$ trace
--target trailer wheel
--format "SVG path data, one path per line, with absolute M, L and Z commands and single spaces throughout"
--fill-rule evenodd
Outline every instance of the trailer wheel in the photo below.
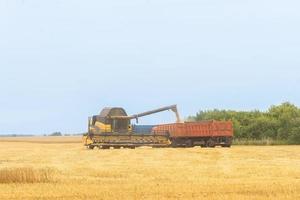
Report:
M 185 144 L 186 142 L 185 146 L 188 147 L 193 147 L 193 141 L 190 139 L 186 140 Z
M 209 147 L 214 148 L 215 147 L 215 143 L 213 139 L 209 139 L 208 141 L 207 139 L 206 146 Z
M 174 138 L 171 142 L 171 147 L 175 148 L 179 145 L 177 145 L 177 142 Z
M 225 140 L 225 144 L 222 145 L 222 147 L 231 147 L 232 142 L 232 138 L 228 137 L 226 137 Z

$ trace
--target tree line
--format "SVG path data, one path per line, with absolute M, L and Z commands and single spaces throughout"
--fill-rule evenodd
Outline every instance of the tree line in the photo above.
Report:
M 300 108 L 288 102 L 286 102 L 276 106 L 272 105 L 268 110 L 263 112 L 258 110 L 248 111 L 221 110 L 217 109 L 212 110 L 200 111 L 194 116 L 189 117 L 188 120 L 196 121 L 207 120 L 230 120 L 233 122 L 234 130 L 234 135 L 235 139 L 248 139 L 257 140 L 268 139 L 284 141 L 289 144 L 300 144 Z

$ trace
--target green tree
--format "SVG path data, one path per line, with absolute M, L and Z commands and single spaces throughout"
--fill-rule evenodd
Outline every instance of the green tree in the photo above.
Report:
M 191 121 L 212 120 L 232 120 L 234 128 L 235 137 L 243 139 L 259 139 L 268 138 L 288 141 L 291 143 L 295 143 L 300 144 L 299 133 L 300 135 L 300 109 L 296 106 L 288 102 L 285 102 L 281 104 L 276 106 L 271 106 L 266 112 L 262 112 L 258 110 L 250 111 L 244 112 L 246 111 L 222 110 L 215 109 L 213 110 L 199 111 L 195 116 L 191 116 L 187 119 Z

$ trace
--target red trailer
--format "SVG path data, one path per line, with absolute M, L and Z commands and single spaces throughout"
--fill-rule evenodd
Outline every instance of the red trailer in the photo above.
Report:
M 151 133 L 158 134 L 168 134 L 173 147 L 181 146 L 188 147 L 198 146 L 205 147 L 214 147 L 217 145 L 224 147 L 230 147 L 232 142 L 233 132 L 233 125 L 231 121 L 220 121 L 210 120 L 212 121 L 189 122 L 158 125 L 153 128 Z

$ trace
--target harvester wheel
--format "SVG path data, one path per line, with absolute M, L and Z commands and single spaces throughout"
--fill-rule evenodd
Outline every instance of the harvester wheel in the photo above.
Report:
M 223 144 L 222 147 L 227 147 L 227 148 L 231 147 L 231 144 Z
M 95 146 L 91 145 L 88 145 L 87 148 L 93 150 Z

